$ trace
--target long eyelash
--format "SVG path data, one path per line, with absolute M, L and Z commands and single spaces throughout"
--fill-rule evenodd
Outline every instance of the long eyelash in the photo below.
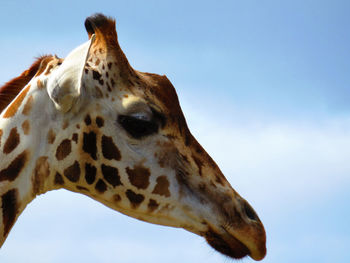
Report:
M 158 130 L 158 124 L 156 120 L 148 121 L 144 120 L 133 117 L 132 116 L 120 115 L 118 118 L 118 123 L 120 123 L 123 128 L 133 137 L 137 139 L 150 135 L 157 132 Z

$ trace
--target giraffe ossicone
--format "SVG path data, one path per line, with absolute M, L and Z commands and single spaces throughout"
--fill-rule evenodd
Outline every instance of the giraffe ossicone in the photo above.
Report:
M 217 251 L 232 258 L 251 257 L 256 260 L 262 260 L 266 253 L 266 239 L 264 227 L 254 210 L 231 186 L 216 164 L 191 134 L 188 128 L 179 104 L 175 89 L 166 76 L 136 71 L 130 65 L 118 43 L 114 20 L 101 14 L 86 18 L 85 25 L 90 40 L 74 50 L 64 60 L 54 56 L 42 56 L 26 71 L 0 88 L 0 246 L 4 243 L 13 225 L 28 203 L 38 195 L 51 190 L 63 188 L 86 195 L 119 212 L 150 223 L 182 228 L 201 236 Z

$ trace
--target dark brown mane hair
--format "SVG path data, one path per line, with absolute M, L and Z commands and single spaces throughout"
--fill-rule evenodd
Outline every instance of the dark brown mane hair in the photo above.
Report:
M 38 57 L 32 65 L 19 76 L 9 81 L 2 86 L 0 88 L 0 113 L 4 110 L 19 93 L 28 83 L 43 66 L 45 66 L 41 64 L 48 64 L 46 63 L 41 63 L 45 60 L 52 57 L 51 55 L 45 55 Z

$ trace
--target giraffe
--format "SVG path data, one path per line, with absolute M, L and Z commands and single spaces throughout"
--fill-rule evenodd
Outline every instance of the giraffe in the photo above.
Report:
M 121 213 L 149 223 L 181 228 L 203 237 L 217 251 L 229 257 L 237 259 L 249 256 L 255 260 L 262 260 L 266 253 L 266 237 L 264 227 L 253 208 L 233 189 L 216 164 L 191 134 L 181 109 L 175 89 L 166 76 L 137 71 L 131 67 L 118 42 L 114 19 L 97 13 L 84 20 L 89 40 L 75 49 L 63 59 L 50 55 L 41 57 L 26 71 L 0 88 L 0 248 L 20 214 L 35 197 L 48 191 L 62 188 L 86 195 Z

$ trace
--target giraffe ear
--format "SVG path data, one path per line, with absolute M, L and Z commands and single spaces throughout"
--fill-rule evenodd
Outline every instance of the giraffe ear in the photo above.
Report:
M 47 82 L 47 89 L 49 96 L 54 103 L 57 109 L 63 112 L 68 112 L 72 107 L 74 103 L 81 93 L 82 78 L 84 69 L 89 53 L 92 44 L 95 38 L 93 34 L 90 40 L 73 50 L 64 60 L 61 66 L 57 70 L 53 71 Z

